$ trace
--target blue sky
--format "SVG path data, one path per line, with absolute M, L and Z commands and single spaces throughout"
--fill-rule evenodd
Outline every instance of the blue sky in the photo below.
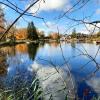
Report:
M 77 32 L 82 32 L 87 33 L 87 31 L 84 26 L 85 25 L 81 25 L 74 27 L 67 31 L 67 33 L 65 32 L 67 28 L 68 30 L 69 28 L 69 27 L 74 25 L 78 23 L 73 21 L 72 21 L 68 19 L 65 17 L 61 18 L 60 20 L 58 19 L 60 15 L 61 15 L 66 11 L 72 7 L 78 0 L 45 0 L 45 3 L 42 1 L 33 6 L 28 12 L 34 13 L 39 7 L 39 4 L 40 4 L 40 8 L 38 12 L 34 15 L 37 16 L 42 17 L 44 18 L 46 23 L 49 27 L 46 26 L 44 22 L 40 19 L 34 18 L 35 17 L 24 16 L 18 21 L 16 25 L 20 28 L 23 27 L 27 27 L 27 22 L 33 21 L 36 27 L 40 30 L 46 31 L 45 32 L 46 35 L 50 33 L 52 30 L 52 32 L 56 32 L 58 26 L 60 33 L 65 34 L 70 34 L 73 28 L 76 28 Z M 77 6 L 74 8 L 68 13 L 66 15 L 72 18 L 78 19 L 82 19 L 86 16 L 88 16 L 92 15 L 91 17 L 86 19 L 86 21 L 91 21 L 100 20 L 100 0 L 90 0 L 84 7 L 74 12 L 75 8 L 76 9 L 82 5 L 82 2 Z M 20 15 L 16 13 L 16 12 L 5 6 L 4 5 L 5 11 L 5 17 L 8 22 L 11 23 Z M 33 2 L 35 1 L 29 0 L 8 0 L 10 1 L 16 5 L 20 8 L 24 10 L 25 9 Z M 91 26 L 87 25 L 88 28 L 94 28 Z M 7 4 L 10 4 L 5 0 L 4 2 Z M 0 0 L 0 1 L 4 1 L 2 0 Z M 100 24 L 99 25 L 100 27 Z

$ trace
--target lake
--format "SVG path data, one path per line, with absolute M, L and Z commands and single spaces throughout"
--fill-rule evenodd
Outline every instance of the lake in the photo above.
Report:
M 90 100 L 94 97 L 99 97 L 100 95 L 100 50 L 97 48 L 100 48 L 100 45 L 98 45 L 90 43 L 69 43 L 63 42 L 59 43 L 55 42 L 51 42 L 51 43 L 27 44 L 19 44 L 15 46 L 9 46 L 1 47 L 0 50 L 1 53 L 0 58 L 0 91 L 3 90 L 10 89 L 14 91 L 16 91 L 22 87 L 25 86 L 29 86 L 32 82 L 36 76 L 39 80 L 40 86 L 42 87 L 44 95 L 45 100 L 49 100 L 50 96 L 52 96 L 53 100 L 65 100 L 66 95 L 67 93 L 68 98 L 71 98 L 67 100 L 74 100 L 76 97 L 76 100 L 82 100 L 82 99 L 86 100 Z

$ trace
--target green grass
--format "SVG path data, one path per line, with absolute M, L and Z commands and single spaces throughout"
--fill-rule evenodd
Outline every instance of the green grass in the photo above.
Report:
M 5 91 L 1 91 L 0 94 L 0 100 L 39 100 L 43 98 L 42 94 L 42 92 L 43 94 L 42 89 L 39 85 L 39 80 L 38 79 L 34 79 L 32 83 L 29 87 L 20 88 L 20 90 L 16 91 L 10 90 L 10 89 Z

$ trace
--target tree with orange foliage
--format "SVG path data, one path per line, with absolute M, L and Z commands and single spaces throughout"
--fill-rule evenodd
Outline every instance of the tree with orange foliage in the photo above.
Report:
M 3 33 L 4 31 L 3 27 L 4 29 L 4 22 L 5 22 L 3 9 L 2 8 L 0 4 L 0 33 Z
M 60 37 L 58 33 L 53 33 L 49 35 L 51 39 L 58 40 Z
M 27 29 L 25 28 L 21 28 L 23 29 L 17 29 L 15 36 L 17 40 L 20 40 L 27 39 L 28 35 L 27 37 Z

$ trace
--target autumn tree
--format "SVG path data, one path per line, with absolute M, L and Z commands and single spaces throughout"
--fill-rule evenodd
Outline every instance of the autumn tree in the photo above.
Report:
M 49 35 L 50 38 L 56 40 L 58 40 L 60 37 L 58 33 L 53 33 Z
M 4 32 L 5 22 L 4 16 L 4 12 L 1 5 L 0 6 L 0 33 L 3 33 Z
M 4 23 L 5 21 L 4 16 L 4 12 L 0 4 L 0 33 L 4 32 Z
M 97 31 L 97 36 L 100 36 L 100 30 L 98 33 Z
M 18 40 L 22 40 L 27 39 L 27 29 L 25 28 L 20 28 L 19 30 L 18 28 L 15 34 L 16 39 Z
M 6 34 L 6 39 L 14 40 L 15 42 L 15 33 L 17 29 L 15 25 L 13 26 L 12 26 L 8 32 L 7 36 Z M 10 26 L 10 24 L 7 24 L 7 28 L 11 27 Z
M 5 23 L 4 12 L 2 7 L 0 3 L 0 33 L 1 33 L 0 35 L 1 37 L 3 32 L 4 34 L 5 30 Z M 6 36 L 5 36 L 0 40 L 5 41 L 6 40 Z
M 36 27 L 35 27 L 33 22 L 29 22 L 28 25 L 27 29 L 28 37 L 29 39 L 33 40 L 37 40 L 38 38 L 38 36 L 37 32 Z

